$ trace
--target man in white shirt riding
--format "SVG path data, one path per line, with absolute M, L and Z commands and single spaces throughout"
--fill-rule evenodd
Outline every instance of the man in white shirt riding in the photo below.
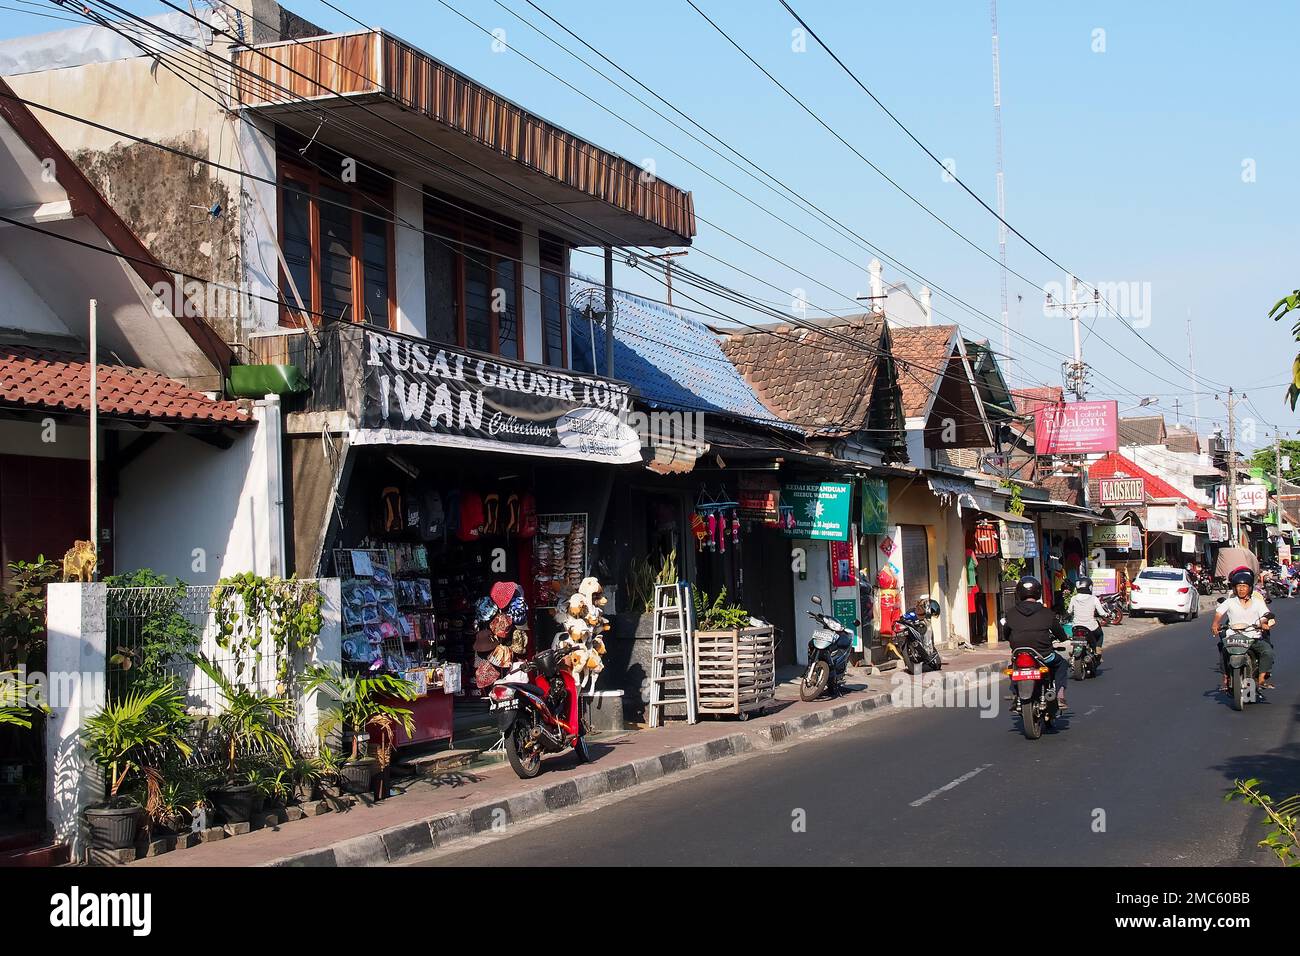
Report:
M 1255 590 L 1255 574 L 1250 568 L 1242 566 L 1232 571 L 1227 580 L 1233 589 L 1233 595 L 1220 604 L 1212 623 L 1212 635 L 1218 638 L 1221 627 L 1225 624 L 1234 629 L 1254 629 L 1258 635 L 1249 648 L 1258 657 L 1260 672 L 1260 687 L 1271 688 L 1270 678 L 1274 660 L 1273 648 L 1268 636 L 1276 620 L 1262 595 Z M 1221 639 L 1219 644 L 1223 673 L 1223 690 L 1229 688 L 1229 673 L 1226 654 Z

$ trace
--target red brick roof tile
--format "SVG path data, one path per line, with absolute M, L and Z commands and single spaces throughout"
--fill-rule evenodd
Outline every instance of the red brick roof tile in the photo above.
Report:
M 173 423 L 240 425 L 250 422 L 250 416 L 236 402 L 214 401 L 178 382 L 148 369 L 101 364 L 98 369 L 98 404 L 100 414 Z M 0 404 L 88 414 L 90 367 L 86 356 L 61 350 L 10 345 L 0 347 Z
M 930 398 L 950 358 L 950 344 L 957 327 L 952 325 L 938 326 L 896 327 L 892 330 L 893 340 L 892 351 L 898 366 L 904 413 L 907 418 L 915 418 L 924 414 Z
M 1186 494 L 1162 479 L 1118 453 L 1111 452 L 1101 459 L 1089 465 L 1089 478 L 1094 490 L 1099 479 L 1114 477 L 1119 472 L 1128 477 L 1144 479 L 1147 499 L 1183 499 L 1199 520 L 1203 520 L 1209 517 L 1209 512 Z

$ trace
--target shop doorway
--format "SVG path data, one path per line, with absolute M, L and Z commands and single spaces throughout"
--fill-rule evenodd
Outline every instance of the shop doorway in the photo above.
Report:
M 745 553 L 742 604 L 754 615 L 772 624 L 776 629 L 776 663 L 778 667 L 797 664 L 796 646 L 800 638 L 797 627 L 790 555 L 790 541 L 780 529 L 757 526 L 744 538 L 749 550 Z
M 931 593 L 931 583 L 929 574 L 928 536 L 926 526 L 908 525 L 900 525 L 904 592 L 904 610 L 911 610 L 918 600 L 929 597 Z

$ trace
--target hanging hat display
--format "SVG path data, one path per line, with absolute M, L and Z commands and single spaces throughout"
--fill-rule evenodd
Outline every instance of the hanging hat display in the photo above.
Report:
M 517 583 L 506 581 L 498 581 L 492 585 L 490 592 L 491 599 L 496 608 L 505 609 L 521 589 Z
M 502 639 L 512 632 L 514 623 L 508 614 L 500 612 L 490 621 L 489 628 L 492 635 L 498 639 Z

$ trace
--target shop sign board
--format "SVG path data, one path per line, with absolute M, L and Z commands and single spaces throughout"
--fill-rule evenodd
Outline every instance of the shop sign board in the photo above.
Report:
M 862 500 L 861 533 L 872 535 L 886 535 L 889 529 L 888 514 L 888 481 L 884 479 L 863 478 L 860 483 Z
M 1027 556 L 1026 535 L 1026 526 L 1018 523 L 999 521 L 1002 547 L 1002 558 L 1007 559 L 1019 559 Z
M 779 507 L 780 485 L 776 475 L 742 473 L 738 481 L 739 486 L 737 500 L 740 518 L 774 522 L 779 519 Z
M 1128 550 L 1132 548 L 1135 528 L 1130 524 L 1097 525 L 1091 533 L 1091 544 L 1096 547 L 1100 547 L 1123 550 Z
M 1261 484 L 1239 484 L 1236 488 L 1236 500 L 1238 512 L 1243 514 L 1252 513 L 1265 513 L 1269 510 L 1268 505 L 1268 490 L 1266 486 Z M 1215 507 L 1219 510 L 1227 510 L 1229 489 L 1226 484 L 1220 484 L 1215 487 Z
M 782 509 L 789 507 L 794 519 L 794 525 L 785 529 L 785 537 L 824 540 L 843 541 L 849 538 L 852 485 L 847 482 L 823 482 L 788 483 L 781 486 L 780 501 Z
M 1145 503 L 1145 479 L 1140 478 L 1113 478 L 1099 479 L 1099 502 L 1102 507 L 1116 507 L 1141 505 Z
M 1147 508 L 1147 520 L 1146 525 L 1149 532 L 1178 532 L 1178 506 L 1152 506 Z
M 1207 531 L 1210 542 L 1224 542 L 1228 541 L 1229 535 L 1228 523 L 1220 518 L 1210 517 L 1207 520 Z
M 1039 455 L 1089 454 L 1111 452 L 1117 450 L 1117 401 L 1073 402 L 1041 406 L 1035 413 L 1035 451 Z
M 331 329 L 338 338 L 338 363 L 349 412 L 356 418 L 352 444 L 448 446 L 618 464 L 641 462 L 641 441 L 632 419 L 630 387 L 625 383 L 485 355 L 363 325 Z
M 1090 569 L 1089 574 L 1095 594 L 1113 594 L 1117 589 L 1117 569 L 1113 568 L 1095 567 Z

